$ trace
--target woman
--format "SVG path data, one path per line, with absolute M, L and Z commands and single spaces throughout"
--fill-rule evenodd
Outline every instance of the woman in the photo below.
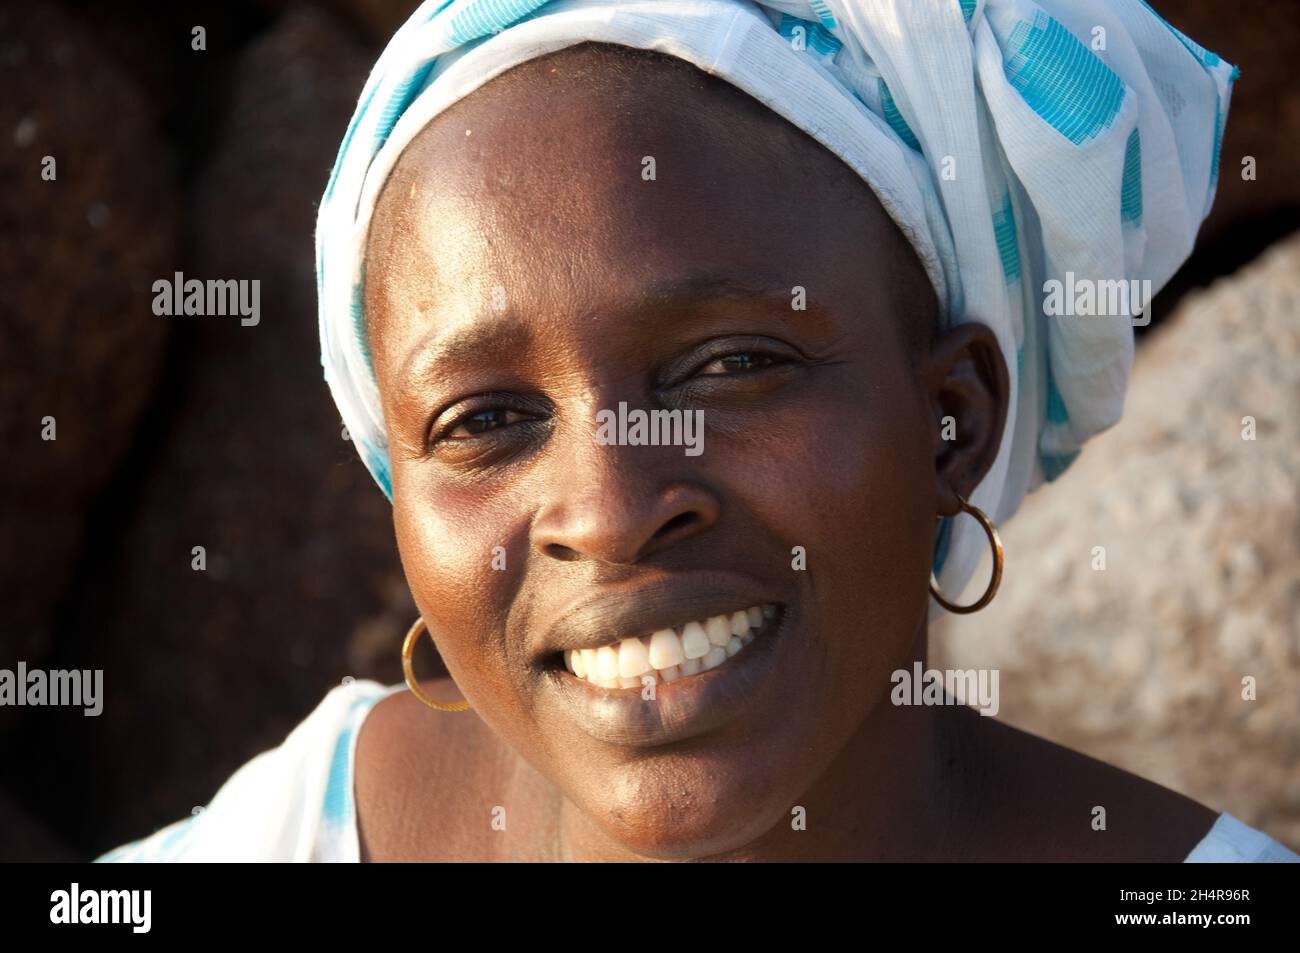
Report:
M 359 681 L 334 690 L 287 740 L 236 772 L 204 811 L 102 859 L 881 860 L 1300 860 L 1266 835 L 1159 786 L 899 684 L 926 657 L 927 623 L 942 610 L 976 610 L 994 597 L 1003 565 L 996 530 L 1031 488 L 1060 474 L 1087 439 L 1119 418 L 1142 297 L 1114 314 L 1043 314 L 1048 281 L 1165 283 L 1185 257 L 1212 199 L 1233 68 L 1127 0 L 1034 4 L 1027 0 L 499 2 L 425 3 L 388 45 L 364 91 L 321 205 L 317 236 L 323 367 L 362 460 L 393 503 L 397 544 L 421 616 L 403 645 L 407 687 Z M 453 678 L 421 685 L 411 673 L 411 654 L 426 626 Z M 958 603 L 984 546 L 994 552 L 995 576 Z

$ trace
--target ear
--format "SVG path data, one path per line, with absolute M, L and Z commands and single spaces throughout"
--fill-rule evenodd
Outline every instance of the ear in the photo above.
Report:
M 936 337 L 921 369 L 927 391 L 933 428 L 936 484 L 936 515 L 950 516 L 960 512 L 957 494 L 967 499 L 992 465 L 999 449 L 1010 397 L 1009 373 L 996 337 L 987 325 L 968 321 Z

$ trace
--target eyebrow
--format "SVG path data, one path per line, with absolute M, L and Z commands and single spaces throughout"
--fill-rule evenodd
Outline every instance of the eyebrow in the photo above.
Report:
M 710 299 L 729 298 L 752 298 L 791 297 L 792 289 L 787 280 L 767 274 L 741 276 L 729 271 L 700 271 L 666 280 L 651 286 L 643 292 L 642 300 L 644 304 L 659 307 Z
M 788 304 L 793 292 L 788 280 L 765 274 L 738 275 L 734 272 L 709 270 L 689 273 L 654 283 L 607 311 L 612 317 L 625 316 L 641 312 L 662 312 L 715 300 L 757 299 Z M 432 331 L 416 345 L 403 363 L 399 379 L 408 383 L 428 376 L 444 363 L 466 365 L 480 362 L 484 354 L 526 349 L 535 342 L 536 329 L 525 321 L 504 315 L 488 320 L 475 320 L 458 329 L 439 335 Z
M 457 330 L 439 335 L 432 331 L 425 335 L 404 360 L 398 379 L 408 385 L 429 375 L 439 366 L 445 364 L 467 365 L 480 362 L 484 352 L 525 349 L 534 341 L 534 331 L 528 324 L 520 320 L 502 317 L 489 323 L 477 321 Z

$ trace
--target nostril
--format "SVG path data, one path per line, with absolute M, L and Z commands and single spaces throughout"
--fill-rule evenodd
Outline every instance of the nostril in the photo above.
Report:
M 548 543 L 542 548 L 546 555 L 559 561 L 573 561 L 581 558 L 581 554 L 576 550 L 568 546 L 558 543 Z
M 698 515 L 693 512 L 687 512 L 678 515 L 666 522 L 655 534 L 653 538 L 656 541 L 671 537 L 680 530 L 689 527 L 698 520 Z

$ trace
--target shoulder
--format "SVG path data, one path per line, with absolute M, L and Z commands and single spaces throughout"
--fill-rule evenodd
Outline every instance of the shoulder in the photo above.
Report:
M 1216 823 L 1217 813 L 1193 799 L 1097 759 L 963 708 L 955 734 L 962 739 L 974 815 L 981 819 L 982 836 L 976 836 L 973 850 L 992 859 L 1048 861 L 1129 862 L 1182 862 Z
M 479 849 L 469 833 L 483 826 L 470 822 L 468 812 L 479 809 L 477 793 L 489 787 L 494 767 L 507 761 L 498 738 L 475 712 L 438 712 L 427 707 L 407 690 L 378 702 L 361 727 L 356 747 L 356 789 L 358 839 L 362 860 L 429 860 L 412 854 L 416 844 L 442 844 L 442 858 L 475 855 Z M 460 694 L 453 681 L 447 677 L 422 681 L 422 687 L 435 698 L 456 699 Z
M 185 818 L 96 858 L 96 862 L 243 861 L 293 861 L 314 859 L 315 842 L 322 823 L 351 809 L 347 776 L 350 734 L 367 710 L 393 689 L 371 680 L 358 680 L 333 688 L 304 720 L 295 726 L 282 743 L 253 757 L 226 780 L 207 805 Z

